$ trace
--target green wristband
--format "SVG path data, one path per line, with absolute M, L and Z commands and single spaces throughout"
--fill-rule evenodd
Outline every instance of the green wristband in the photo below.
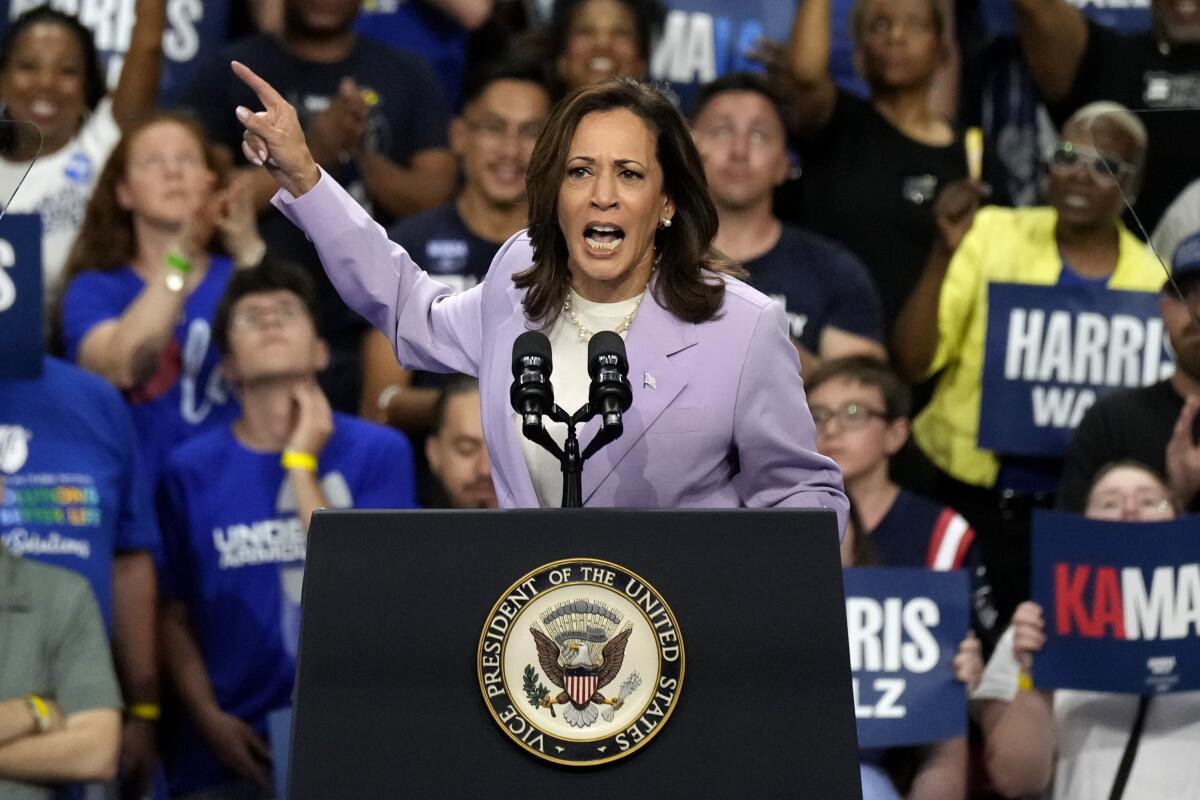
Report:
M 165 258 L 167 266 L 183 275 L 188 275 L 192 269 L 192 263 L 181 254 L 175 251 L 169 251 Z

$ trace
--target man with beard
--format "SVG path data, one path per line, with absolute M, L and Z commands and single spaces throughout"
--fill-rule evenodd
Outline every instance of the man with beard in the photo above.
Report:
M 434 506 L 458 509 L 498 508 L 498 502 L 491 477 L 490 462 L 483 436 L 479 388 L 477 379 L 462 375 L 452 377 L 444 386 L 435 409 L 434 426 L 425 443 L 425 453 L 432 472 L 441 486 L 441 496 Z
M 1066 457 L 1058 501 L 1061 508 L 1082 512 L 1088 490 L 1098 469 L 1109 462 L 1131 460 L 1143 463 L 1166 477 L 1179 507 L 1197 513 L 1200 508 L 1200 328 L 1200 231 L 1185 239 L 1178 247 L 1172 266 L 1173 281 L 1168 281 L 1162 288 L 1161 315 L 1176 357 L 1176 370 L 1170 378 L 1146 387 L 1117 392 L 1098 401 L 1085 415 L 1074 435 Z
M 1135 208 L 1147 232 L 1153 229 L 1169 204 L 1200 171 L 1200 153 L 1193 145 L 1200 133 L 1200 117 L 1193 110 L 1200 95 L 1200 6 L 1193 0 L 1150 0 L 1154 24 L 1150 30 L 1133 34 L 1123 34 L 1085 18 L 1079 9 L 1067 0 L 1012 0 L 1023 57 L 1040 93 L 1058 124 L 1080 107 L 1098 100 L 1113 100 L 1135 111 L 1145 109 L 1153 113 L 1140 114 L 1150 135 L 1144 175 L 1145 190 L 1138 195 Z

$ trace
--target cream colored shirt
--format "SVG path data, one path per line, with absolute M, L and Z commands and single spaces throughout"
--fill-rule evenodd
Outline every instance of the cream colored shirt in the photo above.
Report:
M 570 415 L 588 401 L 590 378 L 587 369 L 588 340 L 579 338 L 579 329 L 566 312 L 560 314 L 547 334 L 551 343 L 553 364 L 551 379 L 556 404 Z M 561 506 L 563 481 L 560 462 L 551 454 L 521 434 L 521 417 L 514 412 L 512 416 L 522 443 L 523 452 L 540 506 L 544 508 Z M 596 303 L 585 300 L 571 289 L 575 314 L 583 324 L 593 332 L 616 329 L 638 302 L 638 297 L 614 303 Z M 566 439 L 567 425 L 544 418 L 543 425 L 560 448 Z M 583 468 L 586 473 L 588 467 L 586 461 Z M 581 450 L 587 443 L 581 441 Z

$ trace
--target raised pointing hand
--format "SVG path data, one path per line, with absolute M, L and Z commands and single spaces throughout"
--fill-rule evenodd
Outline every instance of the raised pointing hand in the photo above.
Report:
M 272 86 L 243 64 L 234 61 L 231 66 L 235 74 L 252 89 L 264 107 L 264 111 L 254 112 L 242 106 L 236 108 L 236 116 L 246 129 L 242 145 L 244 155 L 253 164 L 265 167 L 281 187 L 297 197 L 311 189 L 320 180 L 320 171 L 309 150 L 295 110 Z

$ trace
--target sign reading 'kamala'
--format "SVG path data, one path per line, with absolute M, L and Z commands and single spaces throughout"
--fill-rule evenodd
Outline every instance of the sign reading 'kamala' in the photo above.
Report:
M 641 577 L 618 565 L 596 559 L 574 558 L 543 565 L 517 580 L 500 598 L 488 616 L 478 647 L 478 675 L 482 694 L 495 721 L 520 747 L 546 760 L 569 765 L 596 765 L 627 756 L 651 740 L 668 720 L 677 703 L 684 676 L 684 646 L 674 614 L 656 590 Z

